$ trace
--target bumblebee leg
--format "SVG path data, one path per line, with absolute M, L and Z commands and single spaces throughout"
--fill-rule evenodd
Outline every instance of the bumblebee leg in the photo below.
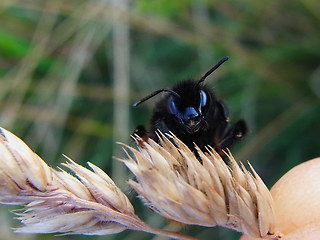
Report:
M 227 127 L 230 119 L 229 116 L 229 111 L 227 106 L 224 102 L 220 100 L 221 101 L 217 101 L 217 106 L 215 109 L 215 117 L 213 117 L 217 120 L 213 122 L 214 127 L 215 125 L 214 140 L 215 146 L 220 144 L 221 143 L 221 139 L 225 138 L 226 132 Z
M 147 131 L 145 127 L 141 125 L 140 125 L 138 126 L 137 126 L 133 134 L 134 135 L 136 135 L 140 137 L 140 139 L 135 139 L 135 140 L 138 144 L 139 146 L 143 148 L 143 142 L 147 142 L 149 138 L 148 132 Z
M 221 141 L 219 145 L 223 149 L 229 148 L 231 146 L 237 141 L 241 139 L 247 132 L 247 128 L 246 124 L 244 120 L 239 120 L 235 125 L 231 126 L 231 127 L 226 133 Z

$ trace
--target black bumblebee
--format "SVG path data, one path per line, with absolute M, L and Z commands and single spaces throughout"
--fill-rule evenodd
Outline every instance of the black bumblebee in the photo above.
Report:
M 232 145 L 236 141 L 240 139 L 246 134 L 247 130 L 246 124 L 244 120 L 240 120 L 228 128 L 229 118 L 229 112 L 228 108 L 223 101 L 219 100 L 212 91 L 204 85 L 205 79 L 229 58 L 226 57 L 221 60 L 197 81 L 191 80 L 183 81 L 177 84 L 171 89 L 161 89 L 156 91 L 135 103 L 133 106 L 136 106 L 144 102 L 162 92 L 167 92 L 156 104 L 150 123 L 150 128 L 148 132 L 143 126 L 137 127 L 135 133 L 141 137 L 145 142 L 149 137 L 158 142 L 158 137 L 155 131 L 159 130 L 164 133 L 172 132 L 174 134 L 192 150 L 195 152 L 194 143 L 202 150 L 206 152 L 206 146 L 209 145 L 215 149 L 218 153 L 223 155 L 224 150 Z

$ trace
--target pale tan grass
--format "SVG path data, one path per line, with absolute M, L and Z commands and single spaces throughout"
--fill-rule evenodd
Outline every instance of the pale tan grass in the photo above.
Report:
M 147 225 L 135 215 L 133 207 L 126 196 L 114 183 L 111 178 L 95 165 L 88 163 L 92 170 L 91 171 L 79 165 L 70 159 L 63 165 L 73 172 L 76 177 L 61 169 L 57 171 L 49 167 L 40 157 L 30 150 L 28 146 L 17 137 L 3 128 L 0 128 L 0 200 L 1 204 L 20 205 L 26 206 L 22 211 L 17 211 L 18 219 L 23 223 L 22 227 L 15 230 L 16 232 L 27 233 L 53 233 L 76 234 L 101 235 L 117 233 L 127 229 L 143 231 L 159 235 L 163 235 L 178 239 L 197 239 L 179 233 L 171 232 L 152 228 Z
M 241 163 L 240 167 L 229 152 L 228 157 L 232 167 L 227 166 L 220 156 L 212 149 L 208 149 L 208 153 L 203 153 L 199 148 L 198 151 L 202 164 L 194 155 L 181 141 L 174 136 L 170 136 L 179 147 L 177 147 L 169 140 L 167 136 L 161 135 L 162 140 L 160 145 L 151 140 L 143 145 L 139 150 L 126 146 L 132 154 L 127 152 L 128 158 L 123 161 L 136 177 L 136 181 L 130 180 L 129 184 L 139 193 L 150 207 L 166 218 L 186 224 L 192 224 L 212 227 L 219 225 L 239 231 L 253 237 L 279 239 L 281 234 L 276 230 L 275 222 L 274 203 L 269 191 L 250 164 L 251 174 Z

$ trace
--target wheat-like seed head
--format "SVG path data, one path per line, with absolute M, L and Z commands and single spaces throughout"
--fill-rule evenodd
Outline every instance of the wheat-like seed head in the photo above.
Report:
M 125 195 L 120 191 L 109 177 L 99 168 L 91 164 L 90 165 L 94 172 L 82 167 L 71 160 L 64 165 L 74 172 L 80 180 L 74 177 L 63 170 L 57 171 L 47 166 L 45 162 L 37 155 L 30 150 L 22 141 L 8 131 L 1 129 L 0 142 L 1 161 L 0 168 L 0 187 L 1 191 L 0 202 L 6 204 L 19 204 L 27 206 L 25 211 L 18 214 L 20 220 L 24 223 L 23 227 L 16 230 L 17 232 L 32 233 L 48 233 L 57 232 L 91 234 L 107 234 L 120 232 L 127 228 L 126 223 L 121 222 L 118 215 L 125 214 L 134 216 L 133 207 Z M 105 215 L 109 215 L 109 219 L 105 219 L 99 211 L 105 211 Z
M 281 238 L 275 226 L 275 218 L 273 200 L 268 190 L 260 178 L 250 165 L 251 174 L 243 165 L 238 165 L 229 152 L 228 157 L 231 163 L 231 168 L 225 164 L 221 157 L 212 149 L 208 149 L 208 153 L 204 153 L 197 148 L 202 164 L 199 161 L 186 145 L 174 136 L 169 136 L 175 144 L 165 136 L 161 134 L 161 141 L 160 145 L 151 140 L 143 145 L 139 150 L 126 146 L 134 155 L 127 152 L 128 158 L 124 162 L 135 175 L 137 181 L 129 181 L 130 185 L 141 195 L 147 204 L 154 210 L 165 217 L 182 223 L 206 226 L 213 226 L 220 225 L 243 232 L 249 236 L 276 239 Z

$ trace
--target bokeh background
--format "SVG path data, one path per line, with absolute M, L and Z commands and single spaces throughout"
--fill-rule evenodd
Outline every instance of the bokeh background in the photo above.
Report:
M 320 155 L 319 135 L 320 137 L 320 2 L 316 0 L 271 0 L 267 1 L 241 0 L 112 0 L 0 0 L 0 124 L 20 137 L 51 166 L 57 166 L 64 160 L 61 154 L 66 154 L 80 164 L 90 161 L 104 169 L 127 194 L 135 206 L 137 214 L 150 225 L 160 228 L 172 228 L 202 239 L 238 239 L 240 234 L 224 228 L 207 228 L 196 226 L 174 226 L 142 205 L 133 191 L 125 183 L 131 176 L 121 163 L 113 160 L 112 156 L 123 156 L 121 148 L 117 145 L 117 141 L 133 144 L 129 136 L 138 124 L 148 124 L 155 98 L 134 109 L 131 104 L 153 91 L 170 86 L 186 78 L 198 78 L 224 56 L 230 56 L 229 60 L 208 78 L 207 84 L 229 105 L 232 113 L 231 123 L 243 117 L 247 122 L 250 130 L 248 136 L 231 150 L 238 161 L 249 160 L 270 188 L 289 169 L 302 162 Z M 145 233 L 127 231 L 116 235 L 96 237 L 13 234 L 10 227 L 20 226 L 6 207 L 1 207 L 0 216 L 1 239 L 139 239 L 162 239 Z

